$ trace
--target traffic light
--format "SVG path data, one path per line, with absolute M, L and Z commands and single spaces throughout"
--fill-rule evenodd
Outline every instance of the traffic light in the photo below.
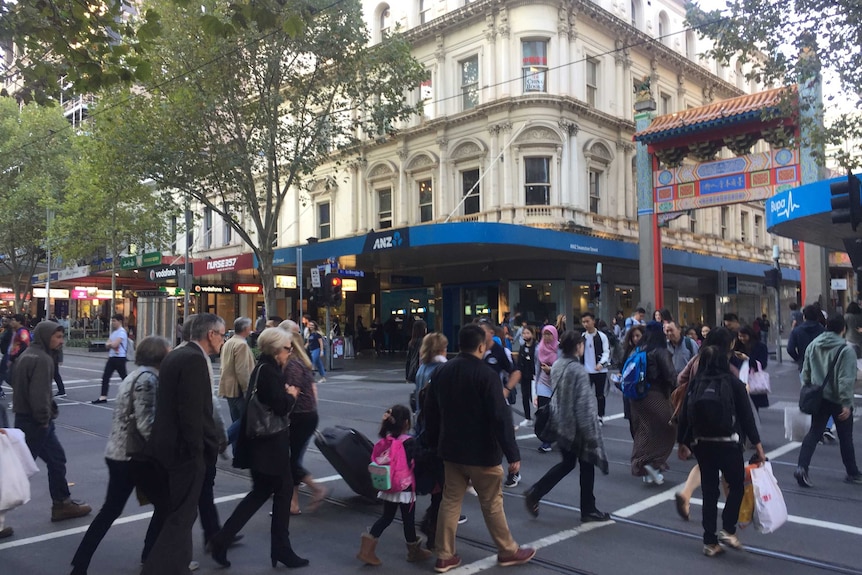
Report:
M 854 232 L 862 221 L 862 198 L 860 198 L 860 181 L 852 172 L 848 172 L 848 176 L 847 180 L 834 183 L 830 185 L 832 214 L 832 220 L 833 224 L 843 224 L 850 223 Z
M 324 291 L 323 298 L 326 305 L 333 306 L 339 306 L 342 300 L 342 279 L 338 274 L 330 273 L 325 275 L 323 287 Z
M 780 287 L 780 283 L 782 279 L 782 273 L 780 269 L 776 268 L 772 268 L 764 271 L 765 279 L 765 285 L 768 287 L 772 287 L 777 289 Z
M 596 282 L 591 285 L 591 294 L 593 300 L 601 300 L 601 283 Z

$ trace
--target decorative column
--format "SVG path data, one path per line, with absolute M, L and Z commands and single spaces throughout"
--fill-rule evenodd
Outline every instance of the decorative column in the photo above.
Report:
M 451 184 L 454 174 L 450 174 L 450 169 L 451 163 L 448 157 L 448 138 L 441 137 L 436 140 L 440 160 L 438 170 L 438 185 L 435 191 L 439 205 L 438 217 L 445 218 L 454 207 L 452 201 L 454 197 L 454 192 L 451 187 Z
M 513 204 L 513 196 L 512 175 L 517 169 L 519 154 L 516 147 L 512 146 L 507 150 L 503 150 L 504 155 L 503 161 L 496 163 L 501 166 L 502 176 L 502 184 L 500 187 L 498 179 L 498 189 L 501 187 L 503 191 L 502 202 L 499 194 L 496 194 L 496 199 L 495 206 L 501 205 L 507 208 L 512 208 Z M 512 132 L 512 124 L 508 121 L 503 121 L 495 125 L 498 133 L 498 141 L 503 147 L 509 139 Z M 506 162 L 504 157 L 508 154 L 509 159 L 514 161 Z M 492 154 L 491 161 L 497 157 Z
M 496 53 L 496 38 L 497 34 L 494 23 L 494 14 L 488 13 L 485 19 L 486 26 L 485 31 L 485 36 L 488 46 L 487 52 L 485 56 L 484 77 L 482 83 L 490 88 L 481 101 L 485 102 L 497 100 L 497 95 L 499 91 L 499 83 L 497 79 L 499 76 Z
M 411 202 L 412 192 L 409 188 L 407 178 L 406 163 L 408 156 L 408 151 L 405 146 L 397 150 L 397 155 L 399 159 L 398 192 L 398 209 L 397 220 L 393 219 L 398 222 L 398 227 L 406 227 L 412 219 L 411 215 L 414 202 Z
M 564 139 L 561 152 L 560 175 L 560 190 L 558 191 L 552 186 L 551 206 L 557 205 L 563 208 L 563 216 L 567 217 L 565 211 L 572 206 L 572 196 L 577 187 L 577 176 L 574 171 L 574 154 L 576 150 L 576 142 L 575 137 L 580 129 L 577 123 L 566 119 L 560 119 L 559 124 Z
M 626 164 L 627 154 L 627 144 L 620 139 L 616 143 L 616 155 L 615 160 L 617 165 L 616 186 L 616 206 L 613 214 L 608 214 L 620 219 L 626 218 L 626 178 L 625 173 L 627 170 Z M 628 171 L 631 170 L 629 165 Z
M 663 278 L 661 244 L 654 204 L 653 181 L 653 164 L 652 157 L 644 143 L 638 142 L 636 146 L 637 178 L 637 206 L 639 237 L 639 273 L 640 295 L 639 305 L 650 311 L 661 308 L 663 303 Z M 652 96 L 650 88 L 651 83 L 647 83 L 638 95 L 634 108 L 635 112 L 636 132 L 641 132 L 647 128 L 655 115 L 656 103 Z
M 367 232 L 368 228 L 368 217 L 366 212 L 369 201 L 368 194 L 369 196 L 368 183 L 366 178 L 367 162 L 366 158 L 360 157 L 354 165 L 357 182 L 357 191 L 355 204 L 354 217 L 357 234 L 363 234 Z
M 452 99 L 447 97 L 451 92 L 448 85 L 445 62 L 446 62 L 446 53 L 444 45 L 444 39 L 442 35 L 437 35 L 435 39 L 436 43 L 435 52 L 435 56 L 437 64 L 437 73 L 435 78 L 436 82 L 432 87 L 434 94 L 435 118 L 439 118 L 447 114 L 446 109 L 448 104 Z
M 571 75 L 567 67 L 563 67 L 562 64 L 571 61 L 568 59 L 570 30 L 568 10 L 564 7 L 558 8 L 558 25 L 557 29 L 558 35 L 558 56 L 554 73 L 554 81 L 553 85 L 557 87 L 556 92 L 562 96 L 570 96 L 570 81 Z
M 626 88 L 624 78 L 625 55 L 623 51 L 624 42 L 620 39 L 616 39 L 616 50 L 614 54 L 615 66 L 615 87 L 614 91 L 617 95 L 613 103 L 615 115 L 622 118 L 627 117 L 630 109 L 625 107 L 626 96 L 630 90 Z
M 498 75 L 500 88 L 499 93 L 501 98 L 510 97 L 513 83 L 510 80 L 512 72 L 510 68 L 511 45 L 510 38 L 510 27 L 508 17 L 508 10 L 505 8 L 501 8 L 498 13 L 499 22 L 497 30 L 502 40 L 500 48 L 501 53 L 500 64 L 500 70 Z

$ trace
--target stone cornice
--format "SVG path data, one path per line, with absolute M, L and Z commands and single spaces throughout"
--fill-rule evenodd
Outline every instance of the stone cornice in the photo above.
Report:
M 591 0 L 477 0 L 405 32 L 405 38 L 412 44 L 434 41 L 436 36 L 455 30 L 475 25 L 484 27 L 486 16 L 500 9 L 509 9 L 524 6 L 534 6 L 538 3 L 568 9 L 576 15 L 577 20 L 587 19 L 604 27 L 610 36 L 626 39 L 625 48 L 628 52 L 637 51 L 649 59 L 656 59 L 696 83 L 718 88 L 726 98 L 746 94 L 734 85 L 720 78 L 654 38 L 645 32 L 632 27 L 630 23 L 602 8 Z M 557 24 L 549 21 L 549 32 L 554 33 L 552 26 Z

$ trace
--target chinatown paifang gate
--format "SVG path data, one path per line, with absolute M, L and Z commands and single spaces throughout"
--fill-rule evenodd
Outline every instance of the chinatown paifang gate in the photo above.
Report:
M 806 88 L 794 86 L 780 88 L 720 101 L 672 114 L 654 117 L 655 103 L 649 91 L 649 80 L 645 79 L 635 103 L 637 131 L 633 138 L 637 145 L 637 179 L 640 252 L 640 281 L 644 305 L 655 309 L 665 308 L 661 248 L 661 227 L 674 218 L 700 208 L 767 200 L 777 193 L 819 180 L 820 172 L 809 149 L 789 146 L 791 142 L 799 142 L 800 116 L 807 113 L 798 104 L 799 100 L 820 102 L 820 85 L 816 81 Z M 814 300 L 828 292 L 827 256 L 825 250 L 816 246 L 800 245 L 800 258 L 803 301 Z M 752 153 L 752 148 L 761 140 L 770 145 L 769 151 Z M 736 156 L 728 159 L 716 159 L 722 147 L 731 150 Z M 763 245 L 761 259 L 771 260 L 770 248 Z M 726 286 L 719 285 L 719 293 L 725 293 Z

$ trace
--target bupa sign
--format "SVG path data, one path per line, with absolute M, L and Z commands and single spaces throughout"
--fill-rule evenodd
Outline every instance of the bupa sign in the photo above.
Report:
M 389 230 L 368 234 L 366 237 L 363 253 L 367 253 L 372 252 L 409 247 L 409 228 L 394 230 Z

